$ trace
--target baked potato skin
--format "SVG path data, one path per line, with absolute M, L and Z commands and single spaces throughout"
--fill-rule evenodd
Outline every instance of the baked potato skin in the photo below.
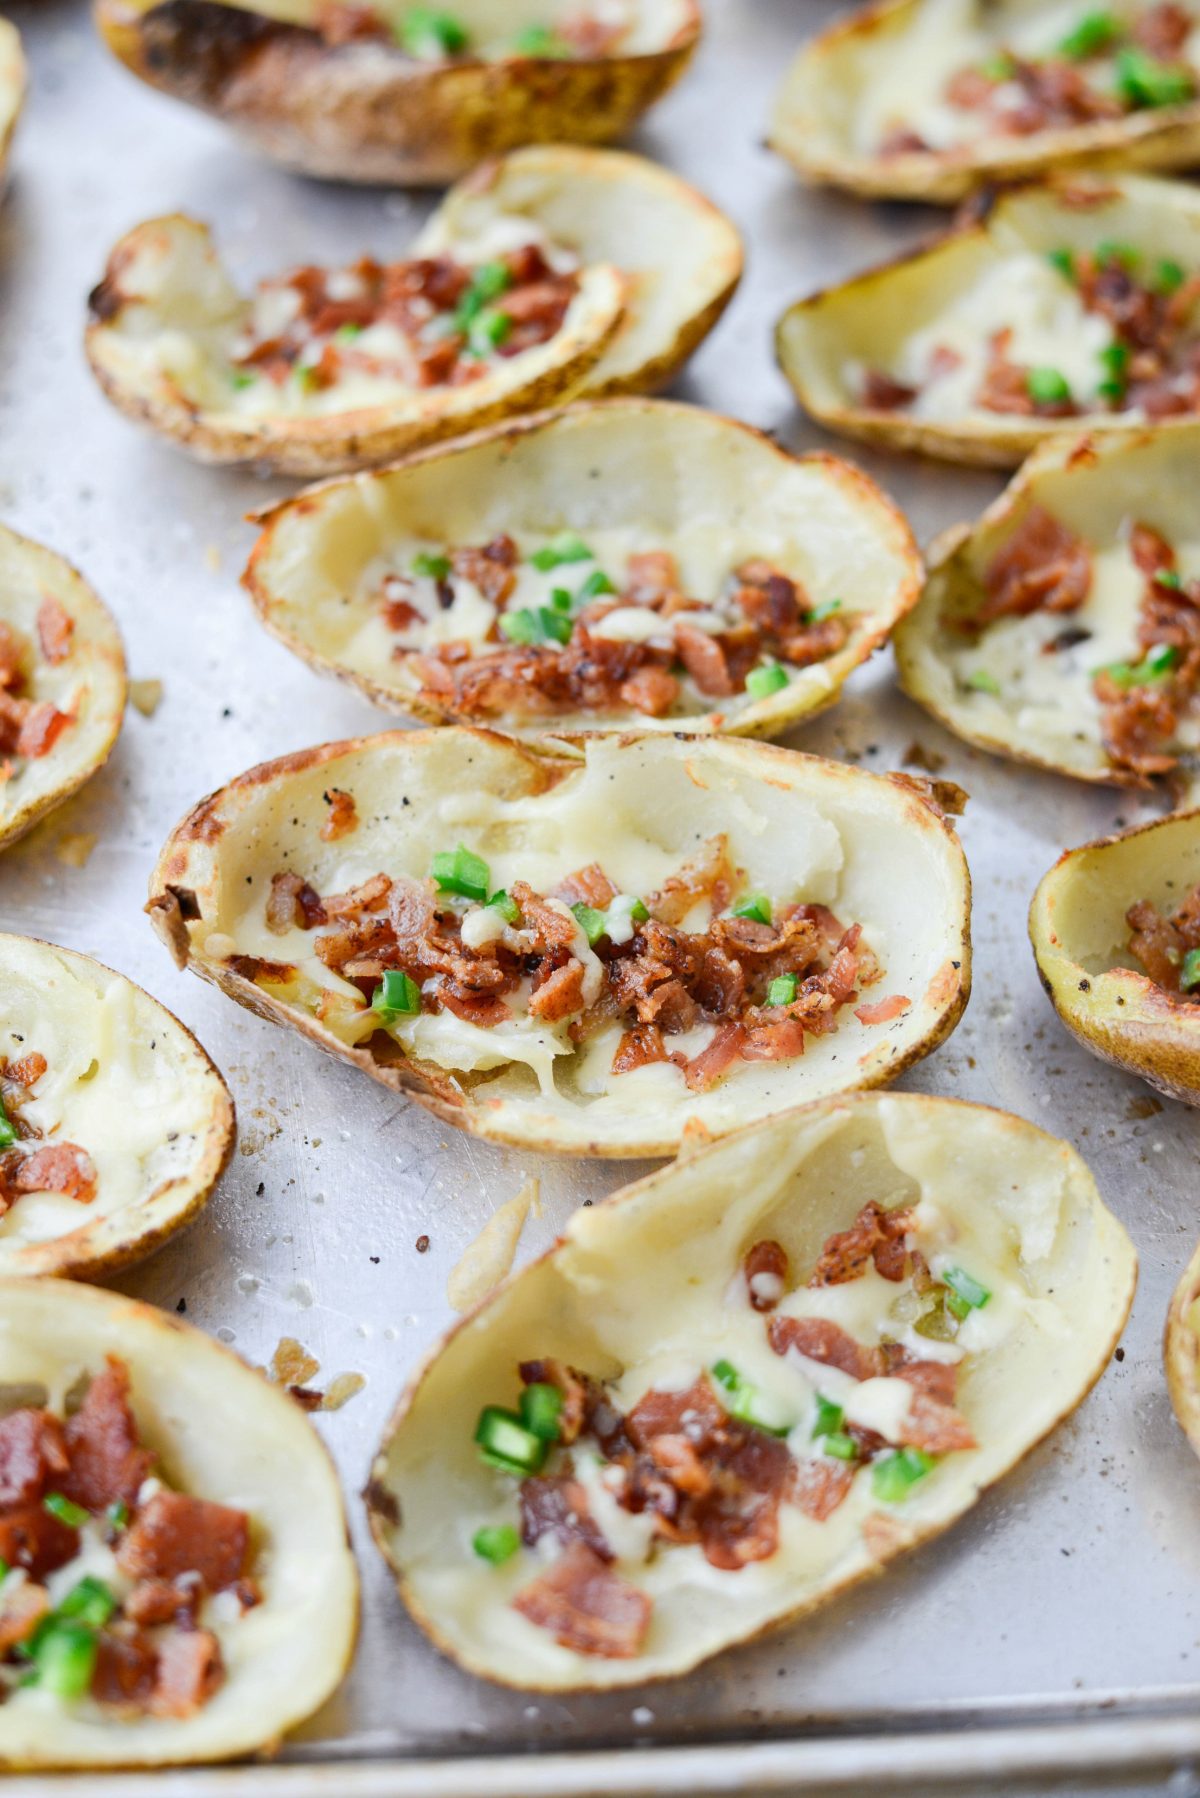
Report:
M 1193 1254 L 1172 1295 L 1164 1325 L 1163 1358 L 1169 1395 L 1176 1418 L 1194 1452 L 1200 1457 L 1200 1340 L 1191 1316 L 1193 1307 L 1200 1296 L 1200 1246 Z
M 95 21 L 108 46 L 131 71 L 153 86 L 226 121 L 264 155 L 299 173 L 354 182 L 444 186 L 482 160 L 526 144 L 562 141 L 599 145 L 620 137 L 682 75 L 700 37 L 697 0 L 689 0 L 687 21 L 660 51 L 590 60 L 514 59 L 422 66 L 376 44 L 327 45 L 313 31 L 280 23 L 217 0 L 173 0 L 142 10 L 118 0 L 96 0 Z
M 8 178 L 8 161 L 13 138 L 26 96 L 28 81 L 27 67 L 17 28 L 6 19 L 0 19 L 0 74 L 3 78 L 7 92 L 0 101 L 0 193 Z
M 199 802 L 170 833 L 151 876 L 145 913 L 179 970 L 190 970 L 216 985 L 228 998 L 270 1023 L 295 1030 L 336 1059 L 348 1062 L 387 1088 L 410 1097 L 442 1121 L 491 1141 L 528 1151 L 530 1139 L 519 1127 L 508 1128 L 472 1101 L 472 1091 L 487 1075 L 458 1072 L 405 1055 L 397 1045 L 393 1059 L 385 1060 L 367 1048 L 344 1044 L 315 1018 L 290 1007 L 213 956 L 198 953 L 186 925 L 204 913 L 198 892 L 213 897 L 219 884 L 218 847 L 230 824 L 239 794 L 378 745 L 417 745 L 437 732 L 404 731 L 332 743 L 292 753 L 253 768 Z M 924 1035 L 888 1060 L 874 1057 L 860 1067 L 852 1090 L 863 1091 L 889 1085 L 941 1045 L 955 1029 L 970 998 L 972 978 L 970 926 L 972 893 L 969 869 L 959 850 L 961 898 L 956 917 L 956 959 L 941 971 L 940 1013 Z M 545 791 L 579 767 L 578 754 L 556 754 L 553 737 L 543 746 L 525 744 L 492 731 L 459 727 L 463 734 L 504 748 L 527 777 L 529 793 Z M 948 814 L 961 809 L 966 796 L 950 783 L 929 782 L 907 775 L 886 776 L 905 794 L 911 826 L 958 841 Z M 631 1146 L 604 1136 L 562 1144 L 542 1139 L 538 1149 L 566 1156 L 616 1160 L 674 1157 L 680 1149 L 679 1131 L 664 1123 L 661 1137 L 651 1135 Z M 790 763 L 819 764 L 822 759 L 763 744 L 763 754 L 778 759 L 783 778 Z M 616 741 L 634 741 L 640 733 L 631 732 Z M 221 808 L 227 799 L 234 803 L 225 816 Z
M 1062 1023 L 1091 1052 L 1111 1064 L 1136 1075 L 1169 1098 L 1200 1109 L 1200 1006 L 1165 993 L 1144 974 L 1118 966 L 1097 975 L 1074 958 L 1060 919 L 1073 880 L 1086 879 L 1093 884 L 1101 877 L 1095 863 L 1114 849 L 1194 820 L 1200 827 L 1200 813 L 1172 815 L 1065 852 L 1039 884 L 1029 908 L 1029 933 L 1040 979 Z M 1142 893 L 1128 891 L 1131 905 Z
M 894 154 L 887 157 L 858 154 L 829 142 L 811 108 L 811 94 L 837 79 L 838 59 L 865 41 L 897 28 L 924 0 L 876 0 L 832 24 L 803 47 L 786 76 L 775 101 L 767 142 L 808 184 L 836 186 L 864 198 L 905 200 L 930 204 L 956 205 L 984 185 L 1016 182 L 1046 173 L 1165 172 L 1193 167 L 1200 158 L 1200 103 L 1148 110 L 1117 120 L 1040 131 L 1023 138 L 999 137 L 959 149 Z

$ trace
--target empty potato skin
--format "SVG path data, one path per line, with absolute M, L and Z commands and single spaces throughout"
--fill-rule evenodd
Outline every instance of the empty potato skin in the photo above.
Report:
M 1105 1369 L 1130 1311 L 1138 1260 L 1124 1228 L 1102 1203 L 1089 1169 L 1072 1147 L 1013 1115 L 957 1101 L 903 1093 L 842 1096 L 784 1114 L 689 1155 L 573 1217 L 556 1246 L 506 1280 L 438 1343 L 405 1389 L 384 1434 L 366 1493 L 371 1530 L 411 1615 L 444 1654 L 475 1675 L 524 1691 L 597 1691 L 677 1677 L 714 1655 L 808 1616 L 951 1525 L 1080 1403 Z M 952 1216 L 963 1188 L 990 1193 L 999 1216 L 1019 1180 L 1030 1198 L 1058 1209 L 1048 1255 L 1032 1261 L 1032 1288 L 1057 1315 L 1058 1333 L 1040 1346 L 1016 1333 L 1004 1339 L 1007 1365 L 1029 1368 L 1030 1379 L 1002 1378 L 966 1405 L 973 1424 L 993 1418 L 996 1436 L 938 1470 L 940 1483 L 900 1512 L 880 1507 L 824 1557 L 808 1538 L 803 1566 L 773 1572 L 775 1556 L 757 1565 L 752 1589 L 740 1573 L 705 1577 L 657 1591 L 650 1637 L 637 1658 L 608 1660 L 531 1647 L 531 1631 L 507 1608 L 512 1586 L 502 1570 L 485 1569 L 481 1589 L 439 1602 L 437 1576 L 450 1570 L 470 1579 L 470 1515 L 494 1515 L 495 1497 L 471 1437 L 481 1406 L 509 1402 L 519 1359 L 549 1356 L 601 1376 L 643 1362 L 693 1366 L 726 1349 L 689 1338 L 683 1319 L 699 1334 L 695 1293 L 710 1292 L 713 1317 L 729 1306 L 728 1287 L 748 1246 L 766 1236 L 784 1243 L 795 1276 L 811 1263 L 829 1233 L 846 1228 L 866 1198 L 892 1198 L 905 1174 Z
M 46 1054 L 50 1064 L 33 1091 L 53 1085 L 58 1071 L 55 1045 L 81 1062 L 90 1046 L 80 1012 L 93 995 L 114 1010 L 123 1047 L 119 1056 L 103 1032 L 103 1011 L 95 1018 L 101 1029 L 81 1105 L 78 1091 L 63 1100 L 58 1122 L 58 1139 L 76 1143 L 97 1162 L 98 1192 L 91 1204 L 64 1202 L 74 1228 L 50 1235 L 41 1224 L 27 1232 L 23 1227 L 32 1201 L 19 1197 L 0 1225 L 0 1275 L 98 1277 L 145 1258 L 195 1218 L 211 1196 L 232 1154 L 235 1138 L 234 1105 L 222 1075 L 190 1031 L 164 1006 L 126 977 L 87 956 L 29 937 L 0 933 L 0 987 L 6 994 L 4 1029 L 14 1033 L 14 1048 Z M 96 1111 L 127 1120 L 110 1144 L 113 1179 L 120 1179 L 124 1154 L 134 1154 L 135 1129 L 122 1080 L 138 1080 L 142 1101 L 160 1074 L 165 1088 L 155 1111 L 161 1120 L 158 1143 L 145 1142 L 145 1173 L 132 1196 L 116 1208 L 104 1204 L 109 1162 L 92 1136 Z M 155 1174 L 149 1163 L 169 1147 L 178 1164 Z M 0 1056 L 9 1046 L 0 1038 Z
M 664 22 L 662 42 L 644 52 L 587 60 L 510 57 L 494 61 L 415 62 L 383 44 L 327 45 L 315 30 L 220 0 L 96 0 L 95 19 L 105 42 L 126 67 L 151 85 L 224 121 L 260 153 L 296 172 L 352 182 L 439 186 L 456 180 L 483 159 L 531 143 L 575 142 L 601 144 L 619 138 L 681 76 L 699 41 L 701 24 L 697 0 L 641 0 L 641 14 Z
M 832 185 L 866 197 L 955 204 L 985 183 L 1001 183 L 1075 170 L 1163 171 L 1193 167 L 1200 152 L 1200 101 L 1132 113 L 1123 118 L 1017 135 L 992 135 L 973 144 L 937 151 L 910 151 L 884 156 L 860 150 L 848 139 L 857 95 L 884 72 L 897 44 L 934 13 L 934 0 L 884 0 L 854 10 L 804 45 L 785 76 L 773 108 L 768 141 L 809 182 Z M 1004 6 L 979 7 L 1001 21 L 994 38 L 1001 43 Z
M 567 396 L 603 353 L 619 326 L 624 306 L 624 282 L 618 270 L 603 264 L 586 269 L 561 329 L 553 338 L 498 367 L 468 387 L 411 389 L 403 396 L 368 407 L 319 415 L 266 414 L 257 419 L 192 400 L 172 373 L 145 355 L 147 335 L 128 321 L 157 313 L 160 336 L 184 337 L 201 363 L 220 369 L 224 353 L 220 343 L 242 303 L 219 260 L 207 225 L 178 213 L 142 223 L 126 235 L 111 252 L 104 276 L 91 295 L 85 348 L 92 371 L 109 400 L 130 420 L 172 440 L 204 463 L 251 464 L 261 471 L 305 477 L 360 469 Z M 215 345 L 205 343 L 204 332 L 219 334 Z
M 1200 452 L 1200 421 L 1183 423 L 1167 434 L 1147 429 L 1132 437 L 1063 437 L 1040 446 L 975 524 L 956 526 L 941 534 L 926 553 L 927 581 L 917 606 L 896 626 L 894 642 L 900 684 L 909 696 L 963 740 L 1005 758 L 1088 782 L 1125 787 L 1146 787 L 1147 778 L 1115 765 L 1105 752 L 1097 717 L 1081 715 L 1075 694 L 1063 683 L 1061 733 L 1050 735 L 1029 722 L 1023 697 L 960 691 L 949 663 L 965 641 L 962 633 L 943 626 L 944 616 L 970 616 L 984 600 L 982 572 L 1032 507 L 1041 507 L 1081 536 L 1091 550 L 1112 545 L 1130 516 L 1149 524 L 1178 546 L 1193 529 L 1192 490 Z M 1136 646 L 1136 607 L 1129 614 L 1129 650 Z M 1056 658 L 1041 656 L 1036 646 L 1030 654 L 1053 670 Z M 1091 653 L 1090 668 L 1107 658 Z
M 1029 913 L 1029 930 L 1040 978 L 1062 1022 L 1094 1055 L 1140 1077 L 1166 1096 L 1192 1106 L 1200 1106 L 1200 1004 L 1164 992 L 1145 973 L 1115 965 L 1129 938 L 1124 912 L 1136 901 L 1147 898 L 1161 907 L 1177 905 L 1200 879 L 1200 812 L 1187 810 L 1066 852 L 1043 878 L 1034 895 Z
M 358 1578 L 337 1476 L 319 1435 L 288 1394 L 212 1338 L 176 1317 L 122 1295 L 69 1281 L 0 1279 L 0 1386 L 39 1386 L 60 1416 L 71 1387 L 103 1368 L 106 1354 L 119 1355 L 131 1372 L 130 1401 L 143 1443 L 160 1459 L 168 1480 L 193 1496 L 246 1509 L 252 1518 L 252 1542 L 262 1544 L 262 1600 L 235 1621 L 214 1624 L 226 1650 L 226 1678 L 216 1694 L 191 1717 L 105 1715 L 89 1704 L 59 1704 L 18 1690 L 0 1710 L 0 1767 L 10 1770 L 153 1768 L 215 1762 L 276 1750 L 283 1735 L 319 1708 L 339 1685 L 353 1656 L 358 1620 Z
M 450 543 L 468 542 L 486 500 L 489 530 L 581 528 L 663 517 L 659 548 L 685 538 L 689 506 L 718 508 L 728 521 L 755 507 L 765 532 L 788 527 L 803 548 L 811 510 L 812 535 L 830 554 L 810 586 L 814 601 L 832 600 L 842 591 L 863 605 L 842 648 L 764 699 L 649 719 L 628 708 L 618 712 L 577 711 L 534 717 L 505 713 L 496 726 L 523 735 L 535 729 L 574 734 L 602 729 L 688 729 L 751 737 L 773 737 L 836 703 L 846 678 L 882 645 L 920 591 L 921 561 L 906 520 L 868 476 L 849 464 L 819 452 L 797 458 L 749 426 L 690 405 L 631 398 L 572 404 L 569 408 L 516 420 L 407 459 L 372 476 L 317 486 L 257 515 L 264 526 L 242 579 L 265 626 L 314 669 L 351 683 L 379 705 L 430 723 L 470 723 L 422 692 L 394 656 L 367 663 L 321 641 L 316 602 L 335 598 L 334 615 L 346 622 L 345 588 L 386 542 L 387 520 L 412 518 L 414 535 L 445 526 Z M 761 552 L 764 542 L 750 533 L 732 559 Z M 312 597 L 297 593 L 297 571 L 315 583 Z M 327 574 L 321 544 L 337 546 Z
M 525 743 L 484 730 L 448 729 L 389 733 L 301 751 L 249 771 L 193 808 L 168 839 L 151 879 L 147 915 L 174 958 L 271 1023 L 283 1023 L 391 1089 L 405 1092 L 444 1121 L 491 1141 L 557 1154 L 625 1158 L 674 1155 L 685 1138 L 713 1136 L 812 1096 L 888 1083 L 950 1035 L 970 992 L 970 880 L 964 856 L 941 805 L 962 807 L 961 791 L 900 776 L 884 777 L 766 745 L 681 735 L 595 737 L 567 747 L 557 738 Z M 693 1096 L 678 1081 L 666 1095 L 607 1085 L 600 1091 L 601 1115 L 575 1096 L 533 1094 L 514 1074 L 516 1062 L 470 1069 L 410 1054 L 392 1038 L 355 1043 L 305 1007 L 263 988 L 238 967 L 242 956 L 286 955 L 276 936 L 259 941 L 261 906 L 271 879 L 281 867 L 302 868 L 320 891 L 352 855 L 355 880 L 383 871 L 424 875 L 431 851 L 464 837 L 484 856 L 506 854 L 490 840 L 484 815 L 497 804 L 544 799 L 564 860 L 554 879 L 607 853 L 596 811 L 598 793 L 616 820 L 610 855 L 651 843 L 675 870 L 700 841 L 727 827 L 731 854 L 745 865 L 750 884 L 795 882 L 804 843 L 836 839 L 847 873 L 834 901 L 870 916 L 889 943 L 881 992 L 907 991 L 911 1007 L 884 1028 L 847 1019 L 789 1063 L 744 1063 L 711 1092 Z M 721 806 L 726 789 L 738 799 L 749 791 L 768 814 L 782 804 L 796 820 L 769 833 L 784 862 L 755 861 L 738 836 L 739 806 Z M 356 797 L 357 833 L 331 844 L 319 839 L 330 787 Z M 516 849 L 506 829 L 507 852 L 520 859 L 540 840 L 526 835 Z M 559 826 L 550 814 L 556 790 L 574 775 L 578 785 L 563 788 Z M 467 794 L 483 807 L 474 828 L 462 809 Z M 635 821 L 629 824 L 613 802 L 616 793 Z M 885 875 L 879 857 L 905 864 Z M 393 819 L 396 792 L 409 801 Z
M 1200 1457 L 1200 1333 L 1197 1328 L 1196 1302 L 1200 1299 L 1200 1246 L 1189 1261 L 1172 1295 L 1164 1326 L 1163 1357 L 1168 1389 L 1176 1418 L 1194 1452 Z
M 120 732 L 126 700 L 126 669 L 122 642 L 113 616 L 80 573 L 55 552 L 0 525 L 0 619 L 36 646 L 38 608 L 45 597 L 53 598 L 73 623 L 66 654 L 52 667 L 42 658 L 29 695 L 39 701 L 70 690 L 74 720 L 44 756 L 26 760 L 20 773 L 0 786 L 0 851 L 20 839 L 51 811 L 79 790 L 106 762 Z
M 1043 255 L 1058 247 L 1092 251 L 1104 241 L 1125 243 L 1150 258 L 1185 258 L 1200 220 L 1200 197 L 1189 183 L 1125 175 L 1055 177 L 986 195 L 979 209 L 924 245 L 795 303 L 779 318 L 775 351 L 782 371 L 805 411 L 831 431 L 867 442 L 962 464 L 1013 469 L 1045 442 L 1086 431 L 1104 439 L 1187 431 L 1195 415 L 1176 415 L 1149 421 L 1137 412 L 1086 412 L 1063 418 L 993 413 L 976 407 L 943 419 L 870 409 L 848 390 L 842 365 L 860 358 L 881 366 L 912 331 L 940 316 L 940 302 L 1012 250 Z
M 716 324 L 739 285 L 744 261 L 741 238 L 734 224 L 698 191 L 675 174 L 641 156 L 562 144 L 524 148 L 483 164 L 449 192 L 416 242 L 419 254 L 449 253 L 498 215 L 526 217 L 587 264 L 606 263 L 620 269 L 626 283 L 625 310 L 614 337 L 572 398 L 655 393 L 668 384 Z

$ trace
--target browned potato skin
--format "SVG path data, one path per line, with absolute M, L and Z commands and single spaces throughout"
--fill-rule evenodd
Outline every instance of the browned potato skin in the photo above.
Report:
M 269 158 L 303 174 L 357 182 L 445 185 L 482 160 L 526 144 L 565 141 L 600 145 L 620 137 L 682 74 L 700 38 L 700 16 L 693 0 L 688 22 L 665 48 L 649 54 L 584 60 L 508 58 L 501 61 L 419 64 L 378 44 L 328 45 L 312 30 L 280 23 L 218 0 L 169 0 L 141 12 L 119 0 L 96 0 L 94 19 L 107 45 L 132 72 L 153 86 L 226 121 Z
M 1181 1276 L 1170 1303 L 1164 1328 L 1163 1357 L 1168 1389 L 1175 1416 L 1193 1451 L 1200 1457 L 1200 1343 L 1189 1314 L 1200 1293 L 1200 1247 L 1198 1247 Z

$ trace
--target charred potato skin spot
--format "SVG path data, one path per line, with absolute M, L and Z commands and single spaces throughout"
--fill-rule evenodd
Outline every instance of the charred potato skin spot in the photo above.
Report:
M 315 32 L 255 16 L 218 0 L 172 0 L 135 13 L 116 0 L 96 0 L 96 21 L 110 48 L 135 75 L 161 90 L 224 119 L 261 152 L 298 172 L 350 181 L 442 185 L 458 178 L 481 159 L 530 143 L 604 143 L 621 136 L 681 76 L 700 39 L 700 18 L 695 4 L 671 41 L 645 54 L 551 63 L 524 58 L 424 67 L 380 45 L 326 46 Z

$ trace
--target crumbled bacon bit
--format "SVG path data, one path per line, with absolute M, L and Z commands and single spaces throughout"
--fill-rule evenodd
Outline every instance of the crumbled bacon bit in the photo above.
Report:
M 513 1600 L 513 1607 L 531 1622 L 551 1632 L 558 1643 L 579 1653 L 607 1658 L 632 1659 L 640 1652 L 650 1625 L 652 1599 L 618 1575 L 584 1542 L 574 1542 L 551 1569 L 523 1588 Z
M 897 411 L 909 405 L 917 396 L 918 391 L 915 387 L 901 382 L 882 370 L 869 367 L 864 373 L 861 397 L 862 403 L 867 409 L 889 412 Z
M 1180 981 L 1184 958 L 1192 950 L 1200 947 L 1200 885 L 1191 890 L 1179 908 L 1167 918 L 1151 902 L 1144 900 L 1135 903 L 1127 909 L 1126 921 L 1130 927 L 1129 952 L 1139 962 L 1156 986 L 1191 1001 L 1200 997 L 1200 992 L 1181 994 Z
M 1005 616 L 1025 616 L 1040 610 L 1063 614 L 1078 609 L 1088 597 L 1092 581 L 1092 558 L 1086 542 L 1041 506 L 1034 503 L 1026 510 L 1016 530 L 986 566 L 982 580 L 988 598 L 973 622 L 983 626 Z
M 823 1522 L 835 1511 L 849 1493 L 858 1469 L 858 1463 L 824 1456 L 813 1456 L 795 1463 L 786 1495 L 805 1515 L 817 1522 Z
M 575 1541 L 585 1543 L 601 1560 L 611 1561 L 616 1557 L 591 1515 L 585 1488 L 569 1474 L 533 1476 L 522 1480 L 519 1491 L 522 1542 L 530 1548 L 547 1535 L 565 1546 Z
M 876 1002 L 855 1008 L 854 1016 L 865 1026 L 872 1026 L 891 1021 L 907 1012 L 911 1007 L 911 1000 L 905 995 L 895 994 Z
M 0 1605 L 0 1658 L 4 1657 L 10 1650 L 28 1639 L 51 1610 L 49 1595 L 45 1587 L 33 1581 L 27 1580 L 5 1597 Z
M 50 1413 L 40 1409 L 20 1408 L 0 1419 L 0 1508 L 7 1509 L 29 1504 L 40 1498 L 52 1480 L 66 1472 L 69 1465 L 60 1424 Z
M 60 1487 L 67 1497 L 95 1514 L 103 1511 L 108 1505 L 120 1502 L 132 1506 L 153 1462 L 153 1456 L 140 1445 L 136 1423 L 128 1403 L 129 1373 L 124 1362 L 109 1354 L 104 1370 L 92 1377 L 80 1408 L 66 1422 L 64 1436 L 70 1467 Z
M 789 1273 L 789 1260 L 784 1246 L 772 1239 L 765 1239 L 754 1244 L 743 1259 L 743 1272 L 747 1287 L 750 1304 L 757 1312 L 772 1311 L 786 1291 Z
M 132 1714 L 148 1710 L 154 1689 L 158 1658 L 154 1645 L 140 1629 L 119 1626 L 106 1629 L 98 1635 L 96 1660 L 92 1678 L 91 1695 L 97 1702 L 122 1712 Z
M 45 659 L 54 666 L 60 663 L 69 655 L 74 629 L 74 620 L 55 595 L 46 593 L 41 600 L 36 619 L 36 626 L 40 646 Z
M 10 1567 L 25 1569 L 34 1579 L 39 1580 L 74 1559 L 79 1549 L 79 1533 L 48 1513 L 39 1503 L 13 1509 L 0 1515 L 0 1558 Z
M 872 1377 L 878 1370 L 875 1356 L 832 1320 L 814 1317 L 775 1316 L 768 1325 L 768 1340 L 773 1351 L 782 1356 L 793 1350 L 806 1358 L 835 1367 L 859 1381 Z
M 217 1592 L 237 1582 L 243 1572 L 248 1550 L 248 1517 L 243 1511 L 164 1488 L 140 1506 L 116 1553 L 121 1570 L 136 1580 L 173 1580 L 187 1574 L 195 1575 L 208 1592 Z
M 306 930 L 327 921 L 327 914 L 319 895 L 309 883 L 292 871 L 284 871 L 273 875 L 266 905 L 266 926 L 274 935 L 285 935 L 295 928 Z
M 319 834 L 324 841 L 336 841 L 357 829 L 358 821 L 355 799 L 349 792 L 335 787 L 328 790 L 323 795 L 325 802 L 330 808 L 327 816 L 320 829 Z
M 219 1642 L 211 1631 L 202 1629 L 172 1631 L 159 1646 L 154 1686 L 148 1706 L 153 1715 L 182 1718 L 192 1715 L 205 1704 L 222 1683 L 224 1672 Z
M 825 1244 L 808 1281 L 810 1287 L 837 1285 L 862 1277 L 871 1262 L 883 1278 L 896 1282 L 903 1280 L 907 1256 L 905 1236 L 912 1223 L 912 1211 L 903 1208 L 888 1210 L 871 1200 L 860 1211 L 849 1228 L 831 1236 Z

